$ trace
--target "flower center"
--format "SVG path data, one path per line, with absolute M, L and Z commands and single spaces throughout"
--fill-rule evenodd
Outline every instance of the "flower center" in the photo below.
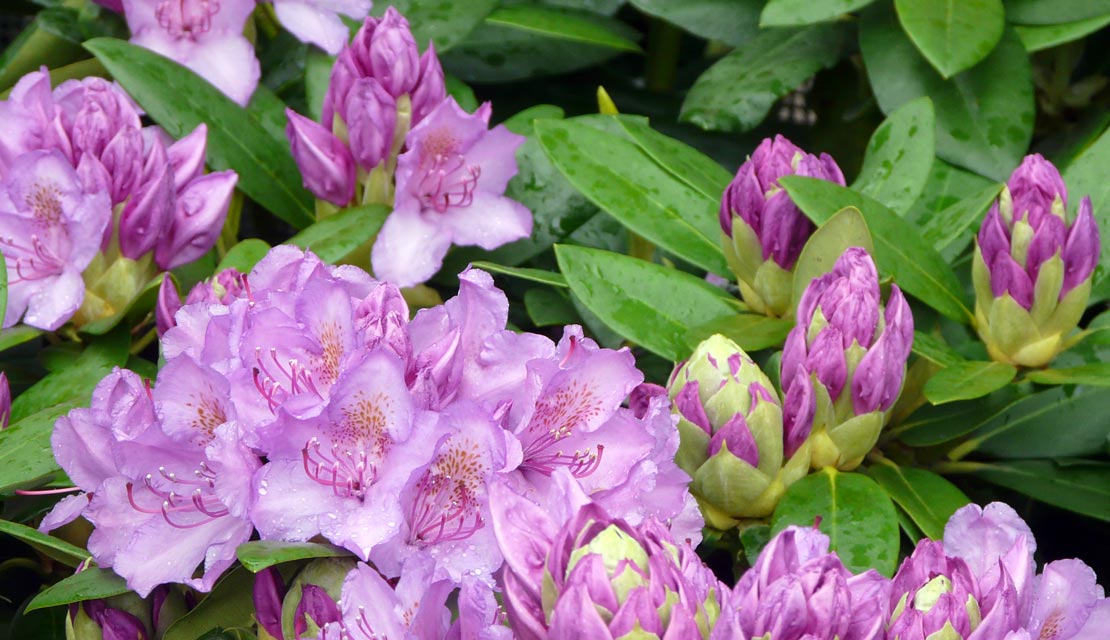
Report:
M 409 516 L 411 528 L 410 541 L 423 545 L 466 539 L 484 526 L 477 494 L 488 468 L 479 454 L 479 448 L 476 442 L 455 436 L 446 445 L 447 449 L 441 453 L 420 479 Z
M 63 211 L 59 190 L 55 184 L 49 183 L 38 183 L 33 186 L 30 193 L 26 197 L 26 204 L 33 213 L 36 224 L 41 227 L 55 226 L 60 224 Z
M 193 40 L 211 29 L 212 24 L 211 17 L 219 12 L 220 6 L 218 0 L 163 0 L 158 6 L 155 14 L 159 25 L 172 36 L 179 39 L 185 38 Z
M 600 444 L 593 448 L 576 449 L 572 452 L 566 452 L 559 446 L 560 442 L 573 435 L 575 429 L 601 413 L 600 403 L 590 389 L 575 380 L 547 395 L 538 402 L 535 411 L 524 434 L 523 466 L 550 476 L 556 466 L 565 466 L 577 477 L 584 477 L 594 472 L 599 467 L 604 447 Z
M 341 422 L 330 425 L 325 431 L 332 444 L 328 449 L 316 436 L 309 440 L 302 451 L 303 465 L 308 478 L 332 489 L 337 496 L 363 498 L 378 476 L 377 466 L 393 443 L 387 431 L 387 418 L 383 408 L 389 399 L 380 394 L 370 399 L 360 392 L 354 402 L 343 409 L 344 417 Z
M 136 494 L 134 483 L 127 483 L 128 500 L 132 508 L 141 513 L 150 514 L 161 514 L 167 523 L 176 528 L 185 529 L 201 526 L 229 514 L 228 510 L 216 495 L 214 489 L 216 475 L 203 460 L 193 472 L 193 477 L 180 477 L 160 466 L 157 475 L 147 473 L 140 488 L 145 489 L 141 499 Z M 141 500 L 150 501 L 152 497 L 159 502 L 158 506 L 141 504 Z
M 53 249 L 46 244 L 39 235 L 35 234 L 30 236 L 30 245 L 24 244 L 11 237 L 0 238 L 0 246 L 4 247 L 3 253 L 8 261 L 9 268 L 14 269 L 16 277 L 10 280 L 11 284 L 26 281 L 33 281 L 61 274 L 64 270 L 65 261 L 55 254 Z
M 477 164 L 467 164 L 465 157 L 457 151 L 458 143 L 448 132 L 438 131 L 430 134 L 423 144 L 425 159 L 421 167 L 423 175 L 416 185 L 416 194 L 423 207 L 433 209 L 439 213 L 445 213 L 449 207 L 465 207 L 471 204 L 481 171 Z

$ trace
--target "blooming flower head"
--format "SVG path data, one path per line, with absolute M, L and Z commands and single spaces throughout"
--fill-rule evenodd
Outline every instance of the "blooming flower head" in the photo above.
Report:
M 992 357 L 997 360 L 1023 366 L 1040 367 L 1049 363 L 1065 346 L 1067 335 L 1075 328 L 1087 305 L 1092 277 L 1100 251 L 1099 230 L 1093 216 L 1090 197 L 1083 197 L 1074 220 L 1067 222 L 1067 190 L 1059 173 L 1053 165 L 1038 154 L 1028 156 L 1011 176 L 1007 186 L 986 217 L 977 238 L 973 274 L 976 292 L 976 326 Z
M 813 280 L 804 292 L 797 309 L 797 324 L 788 336 L 782 353 L 781 376 L 784 394 L 784 420 L 787 433 L 786 454 L 790 455 L 808 435 L 812 448 L 812 468 L 835 466 L 845 470 L 857 467 L 876 441 L 887 415 L 900 393 L 913 337 L 913 317 L 900 289 L 893 284 L 886 305 L 882 305 L 876 268 L 870 256 L 862 248 L 849 248 L 836 262 L 832 271 Z
M 333 56 L 341 51 L 349 36 L 349 31 L 340 14 L 356 20 L 365 18 L 372 5 L 371 0 L 272 0 L 275 14 L 282 25 L 301 41 L 316 45 Z
M 691 488 L 710 524 L 723 530 L 735 525 L 740 518 L 766 517 L 770 515 L 787 486 L 805 475 L 809 469 L 809 448 L 803 435 L 784 433 L 781 405 L 773 386 L 754 361 L 732 341 L 719 334 L 700 343 L 690 358 L 675 369 L 669 382 L 671 400 L 679 419 L 678 427 L 682 443 L 677 456 L 678 464 L 694 478 Z M 784 443 L 789 443 L 792 455 L 784 457 Z
M 772 138 L 764 139 L 746 162 L 742 164 L 733 180 L 724 193 L 720 209 L 720 221 L 726 258 L 738 281 L 744 301 L 759 312 L 781 317 L 790 311 L 793 270 L 802 248 L 815 228 L 776 181 L 783 176 L 796 175 L 819 178 L 845 186 L 844 176 L 833 159 L 826 154 L 816 155 L 808 154 L 780 134 Z
M 396 587 L 392 587 L 373 567 L 360 563 L 349 573 L 343 583 L 339 604 L 342 614 L 341 620 L 322 625 L 319 640 L 376 640 L 380 638 L 415 638 L 434 640 L 446 638 L 451 616 L 445 602 L 453 587 L 449 581 L 433 579 L 433 564 L 417 560 L 406 564 Z
M 509 132 L 502 124 L 489 131 L 490 106 L 487 102 L 473 114 L 466 114 L 452 98 L 437 107 L 409 133 L 406 143 L 408 150 L 399 157 L 395 208 L 383 227 L 373 248 L 372 263 L 377 276 L 402 286 L 409 286 L 425 281 L 436 273 L 450 244 L 476 245 L 488 250 L 524 237 L 531 233 L 531 215 L 526 207 L 502 195 L 509 180 L 518 171 L 513 153 L 525 138 Z

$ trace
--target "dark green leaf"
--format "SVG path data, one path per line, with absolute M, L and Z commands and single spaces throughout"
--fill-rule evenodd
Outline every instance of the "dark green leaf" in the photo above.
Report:
M 935 120 L 932 103 L 928 98 L 923 97 L 909 102 L 900 107 L 877 128 L 867 146 L 863 166 L 852 188 L 882 203 L 900 215 L 905 215 L 920 195 L 929 177 L 935 151 Z
M 737 313 L 689 328 L 687 336 L 688 343 L 692 350 L 702 341 L 718 333 L 726 336 L 747 352 L 753 352 L 783 344 L 794 324 L 791 320 L 769 317 L 761 314 Z
M 1048 369 L 1031 371 L 1026 375 L 1026 379 L 1040 384 L 1055 385 L 1062 385 L 1069 384 L 1095 386 L 1110 386 L 1110 362 L 1098 362 L 1085 365 L 1059 369 Z
M 577 13 L 539 5 L 508 5 L 496 9 L 486 17 L 485 22 L 532 33 L 539 36 L 564 40 L 581 45 L 596 46 L 632 52 L 639 52 L 641 47 L 617 30 L 606 28 L 605 23 L 597 21 L 594 16 L 584 13 Z
M 36 485 L 48 476 L 58 471 L 59 467 L 55 461 L 51 444 L 51 439 L 56 419 L 70 410 L 87 402 L 87 397 L 84 401 L 72 400 L 48 407 L 12 423 L 8 428 L 0 432 L 0 495 L 7 495 L 18 489 Z M 106 368 L 97 378 L 109 372 Z
M 245 569 L 235 568 L 224 574 L 217 583 L 210 594 L 188 613 L 175 621 L 166 631 L 163 640 L 194 640 L 213 628 L 245 627 L 253 624 L 253 613 L 254 609 L 252 597 L 254 580 L 254 575 Z
M 974 234 L 974 226 L 982 220 L 986 211 L 1001 191 L 1002 185 L 997 183 L 988 186 L 979 192 L 957 202 L 931 216 L 921 227 L 921 236 L 939 251 L 951 249 L 958 253 L 962 251 Z
M 79 44 L 58 36 L 44 28 L 43 21 L 35 19 L 23 31 L 10 42 L 0 55 L 0 89 L 8 90 L 23 76 L 44 66 L 51 68 L 61 67 L 88 57 Z
M 920 197 L 905 217 L 920 227 L 927 224 L 939 212 L 985 189 L 993 183 L 989 180 L 969 171 L 954 166 L 938 158 L 934 160 L 928 179 Z
M 972 314 L 965 301 L 963 287 L 946 261 L 931 245 L 924 241 L 913 226 L 879 203 L 852 190 L 824 180 L 789 175 L 779 181 L 802 211 L 819 226 L 841 209 L 855 206 L 863 215 L 875 244 L 874 256 L 880 272 L 893 277 L 901 288 L 951 319 L 965 323 L 971 320 Z
M 926 405 L 911 414 L 908 419 L 890 430 L 891 434 L 896 435 L 905 443 L 914 447 L 927 447 L 945 443 L 960 438 L 1013 407 L 1026 396 L 1014 386 L 1008 386 L 988 396 L 969 401 L 942 405 Z
M 250 571 L 256 573 L 273 565 L 300 560 L 327 557 L 336 557 L 349 556 L 350 552 L 333 545 L 308 542 L 286 542 L 271 540 L 260 540 L 243 543 L 236 550 L 237 559 Z
M 737 309 L 726 297 L 725 293 L 702 280 L 686 273 L 615 253 L 568 245 L 556 245 L 555 249 L 560 268 L 576 297 L 605 323 L 630 340 L 663 357 L 677 362 L 690 353 L 691 349 L 685 340 L 690 327 L 737 314 Z
M 35 596 L 27 606 L 26 611 L 69 604 L 82 601 L 112 597 L 129 591 L 126 581 L 111 570 L 94 567 L 90 567 L 52 585 Z
M 913 353 L 942 367 L 947 367 L 963 363 L 966 359 L 939 338 L 919 331 L 915 331 L 912 349 Z
M 1004 11 L 1001 0 L 894 0 L 901 24 L 917 48 L 944 77 L 948 78 L 975 65 L 986 57 L 997 44 L 1002 35 L 1005 25 Z
M 871 4 L 875 0 L 769 0 L 764 8 L 760 17 L 760 25 L 764 27 L 805 25 L 836 19 L 842 15 L 856 10 Z
M 1069 192 L 1069 200 L 1074 208 L 1083 196 L 1090 196 L 1094 215 L 1099 226 L 1102 246 L 1099 262 L 1093 279 L 1095 283 L 1105 280 L 1110 272 L 1110 182 L 1106 175 L 1106 169 L 1110 164 L 1110 130 L 1106 130 L 1096 141 L 1077 156 L 1063 171 L 1063 176 Z
M 570 121 L 541 120 L 535 123 L 541 145 L 558 168 L 583 194 L 630 229 L 668 251 L 692 264 L 721 275 L 729 274 L 719 240 L 720 231 L 717 213 L 720 203 L 676 179 L 631 142 L 581 123 Z
M 344 209 L 306 228 L 290 239 L 288 243 L 310 250 L 326 262 L 335 263 L 371 240 L 378 232 L 391 211 L 390 207 L 383 205 L 364 205 Z
M 50 557 L 68 566 L 76 566 L 91 557 L 87 551 L 58 538 L 42 533 L 35 529 L 21 524 L 0 519 L 0 533 L 7 534 L 24 542 L 39 550 Z
M 471 87 L 460 79 L 450 74 L 445 74 L 445 80 L 446 90 L 448 95 L 455 99 L 455 100 L 463 110 L 472 113 L 477 109 L 479 103 Z
M 440 0 L 391 0 L 374 4 L 373 15 L 381 16 L 388 6 L 394 6 L 409 22 L 414 37 L 422 51 L 427 48 L 429 42 L 433 42 L 438 53 L 446 52 L 467 37 L 498 4 L 496 0 L 468 0 L 464 2 L 444 2 Z
M 26 325 L 21 324 L 7 329 L 0 330 L 0 352 L 29 341 L 41 335 L 43 331 Z
M 515 277 L 530 281 L 557 287 L 566 288 L 568 284 L 562 274 L 534 268 L 509 267 L 488 262 L 472 262 L 473 267 L 494 273 L 498 273 Z
M 772 533 L 776 534 L 790 525 L 813 526 L 816 519 L 821 518 L 818 528 L 831 539 L 830 549 L 836 552 L 849 570 L 856 574 L 872 567 L 889 578 L 897 566 L 899 542 L 899 527 L 894 506 L 887 494 L 873 480 L 859 473 L 842 473 L 833 468 L 825 468 L 800 480 L 789 487 L 776 508 L 772 518 Z
M 1017 369 L 1009 364 L 991 361 L 966 361 L 946 366 L 931 377 L 924 386 L 924 395 L 932 404 L 942 404 L 959 400 L 967 400 L 985 396 L 1009 384 L 1017 374 Z
M 128 330 L 120 328 L 89 345 L 75 361 L 73 365 L 47 375 L 13 401 L 11 420 L 15 422 L 40 411 L 71 400 L 87 401 L 95 385 L 115 366 L 123 365 L 127 359 L 130 342 Z M 0 457 L 6 452 L 0 445 Z M 0 440 L 4 436 L 0 431 Z
M 321 119 L 323 102 L 330 82 L 330 74 L 335 62 L 335 58 L 315 48 L 310 48 L 305 58 L 305 98 L 309 117 L 317 122 Z
M 1013 31 L 1005 32 L 997 47 L 981 64 L 948 80 L 943 79 L 918 52 L 899 26 L 892 12 L 868 11 L 861 22 L 860 44 L 872 88 L 883 112 L 890 113 L 906 102 L 927 95 L 933 100 L 937 120 L 937 154 L 944 159 L 998 181 L 1005 180 L 1023 157 L 1032 135 L 1035 110 L 1031 69 L 1027 54 Z
M 1027 24 L 1056 24 L 1075 21 L 1110 14 L 1110 0 L 1005 0 L 1005 9 L 1007 19 L 1014 23 Z
M 514 133 L 527 136 L 533 133 L 534 121 L 538 119 L 562 119 L 565 111 L 559 106 L 547 104 L 541 104 L 526 108 L 510 117 L 503 122 L 506 128 Z
M 757 37 L 720 60 L 699 77 L 686 96 L 680 118 L 706 129 L 729 131 L 749 130 L 760 123 L 776 100 L 795 89 L 818 70 L 836 64 L 845 35 L 844 25 L 822 24 L 798 30 L 788 29 L 772 29 L 761 32 Z
M 874 248 L 869 230 L 859 210 L 854 207 L 848 207 L 837 212 L 817 229 L 803 247 L 795 267 L 792 296 L 794 307 L 800 300 L 806 289 L 813 280 L 832 270 L 836 262 L 849 247 L 861 247 L 873 255 Z
M 207 163 L 214 169 L 234 169 L 239 175 L 238 188 L 280 218 L 297 228 L 306 226 L 313 221 L 313 198 L 303 188 L 300 173 L 291 155 L 287 139 L 272 134 L 257 113 L 240 107 L 195 73 L 170 60 L 144 48 L 119 40 L 98 38 L 85 42 L 85 47 L 94 54 L 147 113 L 172 136 L 180 138 L 205 121 L 208 125 Z
M 754 525 L 743 529 L 740 533 L 740 540 L 743 550 L 744 556 L 750 567 L 754 565 L 760 553 L 769 541 L 771 537 L 771 528 L 767 525 Z
M 566 295 L 547 288 L 533 288 L 526 291 L 524 295 L 524 305 L 529 317 L 537 327 L 558 326 L 577 323 L 580 319 L 571 300 Z
M 927 470 L 910 467 L 901 467 L 888 460 L 883 461 L 868 468 L 867 472 L 910 517 L 918 528 L 931 539 L 938 540 L 943 537 L 945 524 L 955 511 L 969 503 L 970 499 L 957 487 L 947 480 Z
M 1077 40 L 1097 31 L 1110 24 L 1110 11 L 1107 14 L 1081 20 L 1059 24 L 1032 26 L 1016 26 L 1015 31 L 1021 40 L 1027 51 L 1034 52 L 1054 47 Z
M 633 141 L 657 163 L 672 175 L 712 200 L 719 201 L 733 177 L 714 160 L 682 142 L 655 131 L 646 122 L 626 118 L 618 119 L 620 125 Z
M 758 34 L 760 13 L 764 0 L 630 0 L 632 5 L 646 13 L 663 19 L 705 39 L 719 41 L 735 47 L 742 45 Z
M 1068 394 L 1063 387 L 1056 387 L 1027 396 L 976 429 L 972 437 L 948 454 L 951 459 L 959 459 L 973 451 L 979 451 L 993 456 L 1007 458 L 1041 458 L 1088 455 L 1106 451 L 1108 430 L 1105 421 L 1095 418 L 1110 413 L 1110 388 L 1081 388 L 1079 392 Z
M 259 238 L 246 238 L 230 248 L 216 268 L 217 272 L 230 268 L 234 268 L 242 273 L 249 273 L 258 262 L 268 253 L 271 248 L 269 244 Z
M 1023 493 L 1043 502 L 1061 507 L 1106 522 L 1110 522 L 1110 464 L 1103 462 L 1080 462 L 1068 464 L 1045 460 L 1000 461 L 984 466 L 975 474 L 991 482 Z

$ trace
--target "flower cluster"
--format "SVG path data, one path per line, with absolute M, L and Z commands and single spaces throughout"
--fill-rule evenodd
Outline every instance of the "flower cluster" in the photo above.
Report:
M 412 320 L 398 288 L 351 266 L 333 267 L 292 246 L 274 248 L 248 275 L 230 274 L 191 294 L 161 338 L 165 363 L 153 384 L 119 368 L 97 385 L 90 408 L 75 409 L 59 420 L 53 435 L 54 456 L 83 493 L 63 500 L 42 524 L 47 530 L 82 515 L 95 526 L 88 547 L 99 565 L 112 568 L 143 596 L 160 584 L 178 581 L 206 591 L 235 559 L 235 548 L 256 533 L 264 540 L 301 541 L 322 538 L 345 548 L 389 577 L 403 576 L 411 564 L 452 585 L 491 581 L 504 562 L 489 522 L 496 500 L 493 485 L 505 485 L 543 508 L 563 498 L 557 475 L 565 472 L 590 499 L 634 525 L 651 519 L 668 523 L 678 537 L 698 540 L 702 522 L 686 488 L 690 478 L 673 463 L 679 438 L 665 400 L 657 397 L 637 412 L 620 406 L 642 379 L 629 351 L 603 349 L 570 326 L 557 344 L 543 336 L 506 330 L 508 302 L 486 273 L 472 269 L 461 274 L 459 294 L 441 306 L 420 310 Z
M 0 135 L 0 249 L 6 261 L 11 290 L 3 327 L 22 321 L 29 325 L 53 331 L 72 317 L 77 325 L 113 315 L 124 308 L 159 270 L 168 270 L 199 258 L 213 246 L 220 232 L 237 179 L 232 170 L 205 174 L 206 128 L 203 124 L 175 143 L 159 127 L 142 127 L 139 109 L 119 87 L 100 78 L 66 81 L 51 91 L 49 74 L 44 70 L 22 77 L 6 101 L 0 102 L 0 118 L 6 123 Z
M 451 244 L 476 245 L 489 250 L 530 234 L 533 219 L 527 208 L 503 195 L 509 179 L 518 172 L 514 152 L 525 140 L 501 126 L 489 129 L 491 107 L 487 102 L 470 115 L 445 93 L 443 70 L 432 46 L 420 56 L 406 20 L 391 6 L 380 20 L 368 18 L 349 46 L 341 52 L 333 68 L 319 124 L 288 109 L 287 135 L 306 187 L 324 203 L 340 207 L 358 203 L 392 204 L 393 208 L 372 248 L 372 266 L 377 277 L 404 286 L 419 284 L 435 274 Z

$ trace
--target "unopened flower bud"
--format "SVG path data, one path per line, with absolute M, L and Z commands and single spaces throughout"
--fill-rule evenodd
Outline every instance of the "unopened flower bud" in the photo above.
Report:
M 355 160 L 364 170 L 370 171 L 388 157 L 394 141 L 394 131 L 397 115 L 397 106 L 392 96 L 373 78 L 362 78 L 355 82 L 347 96 L 346 107 L 349 144 Z
M 210 250 L 221 233 L 238 177 L 234 171 L 222 171 L 207 174 L 190 181 L 177 196 L 172 221 L 167 234 L 161 241 L 155 253 L 155 260 L 162 269 L 169 270 L 198 259 Z
M 390 94 L 395 97 L 411 92 L 417 83 L 420 64 L 418 50 L 407 20 L 393 7 L 389 7 L 377 25 L 370 40 L 369 55 L 369 67 L 373 75 Z
M 438 105 L 446 99 L 446 92 L 444 74 L 439 60 L 435 52 L 434 43 L 429 43 L 428 48 L 420 58 L 420 79 L 411 93 L 412 125 L 416 125 Z
M 303 177 L 304 186 L 317 197 L 339 206 L 345 206 L 354 198 L 355 178 L 355 164 L 351 153 L 342 141 L 325 128 L 287 108 L 288 124 L 286 134 L 290 142 L 293 156 Z

